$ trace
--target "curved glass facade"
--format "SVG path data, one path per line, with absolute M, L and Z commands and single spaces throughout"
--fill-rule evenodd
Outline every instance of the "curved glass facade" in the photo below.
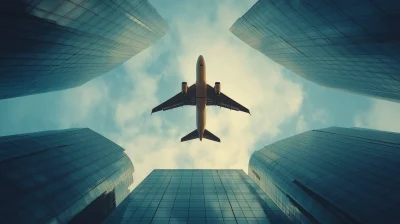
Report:
M 167 33 L 168 27 L 166 23 L 147 0 L 111 0 L 107 1 L 89 0 L 6 0 L 2 2 L 0 13 L 0 27 L 1 31 L 0 40 L 0 99 L 22 96 L 66 89 L 79 86 L 98 76 L 113 69 L 151 45 Z
M 51 131 L 0 137 L 0 190 L 1 194 L 0 207 L 1 223 L 100 223 L 129 193 L 128 188 L 133 182 L 134 167 L 122 148 L 97 133 L 86 128 L 84 129 L 72 129 L 57 131 Z
M 400 200 L 400 173 L 399 169 L 400 161 L 400 134 L 355 128 L 344 128 L 333 127 L 324 129 L 309 131 L 274 143 L 254 153 L 250 159 L 248 174 L 286 214 L 294 223 L 397 223 L 400 218 L 398 211 Z
M 269 224 L 280 224 L 291 223 L 285 215 L 253 181 L 241 170 L 194 170 L 186 169 L 184 170 L 155 170 L 139 185 L 132 192 L 116 209 L 104 222 L 112 224 L 119 223 L 137 223 L 148 224 L 152 223 L 173 224 L 194 223 L 221 224 Z
M 250 10 L 234 23 L 230 31 L 240 39 L 252 47 L 300 76 L 323 86 L 344 90 L 399 102 L 400 98 L 400 28 L 397 24 L 400 19 L 400 1 L 392 0 L 285 0 L 278 1 L 271 0 L 259 0 Z

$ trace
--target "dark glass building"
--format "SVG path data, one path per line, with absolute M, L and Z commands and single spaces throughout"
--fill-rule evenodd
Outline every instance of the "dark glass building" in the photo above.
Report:
M 241 170 L 155 170 L 141 183 L 132 192 L 103 223 L 179 223 L 177 224 L 186 223 L 223 223 L 227 224 L 234 223 L 248 223 L 252 224 L 279 223 L 279 224 L 290 223 L 286 216 L 252 180 Z
M 87 129 L 73 129 L 43 132 L 10 136 L 0 137 L 0 223 L 7 223 L 100 223 L 129 193 L 128 187 L 133 183 L 133 177 L 134 167 L 122 148 L 100 135 L 86 128 Z
M 110 0 L 106 1 L 92 0 L 4 0 L 0 5 L 0 99 L 22 96 L 66 89 L 79 86 L 98 76 L 113 69 L 151 45 L 166 34 L 168 28 L 166 23 L 147 0 Z
M 400 219 L 399 207 L 400 203 L 400 134 L 365 129 L 332 127 L 324 129 L 309 131 L 274 143 L 254 153 L 250 159 L 249 168 L 249 175 L 286 214 L 295 223 L 390 223 L 398 223 Z
M 400 1 L 390 0 L 286 0 L 279 1 L 271 0 L 259 0 L 249 11 L 235 22 L 230 31 L 240 39 L 252 47 L 288 69 L 309 80 L 324 86 L 372 96 L 393 101 L 400 102 L 400 27 L 398 23 L 400 19 Z

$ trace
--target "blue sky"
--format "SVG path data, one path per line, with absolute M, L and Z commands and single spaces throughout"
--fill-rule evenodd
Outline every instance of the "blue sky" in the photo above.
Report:
M 322 87 L 303 79 L 275 63 L 257 51 L 252 49 L 229 32 L 230 26 L 254 4 L 255 0 L 186 1 L 178 0 L 172 4 L 163 0 L 150 1 L 170 26 L 169 33 L 154 45 L 134 57 L 118 68 L 77 88 L 63 91 L 4 100 L 0 100 L 0 135 L 7 135 L 38 131 L 76 127 L 89 127 L 124 147 L 135 165 L 135 180 L 137 185 L 154 168 L 239 168 L 247 172 L 247 165 L 252 152 L 275 141 L 307 130 L 332 126 L 351 127 L 355 126 L 400 132 L 400 122 L 395 119 L 400 108 L 398 104 Z M 194 107 L 185 107 L 170 111 L 156 113 L 150 116 L 151 109 L 180 91 L 181 81 L 187 81 L 189 85 L 195 81 L 195 62 L 201 53 L 205 58 L 207 69 L 207 80 L 212 86 L 215 81 L 221 82 L 223 92 L 247 107 L 251 110 L 252 116 L 242 113 L 216 108 L 207 108 L 207 129 L 222 139 L 220 144 L 209 141 L 194 141 L 181 143 L 179 139 L 196 128 Z

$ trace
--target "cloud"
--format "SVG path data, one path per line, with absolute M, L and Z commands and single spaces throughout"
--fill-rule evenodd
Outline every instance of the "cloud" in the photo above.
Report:
M 86 83 L 82 86 L 64 91 L 60 99 L 62 105 L 64 105 L 61 110 L 59 114 L 59 120 L 61 128 L 69 128 L 73 127 L 80 126 L 88 120 L 90 120 L 91 113 L 95 110 L 100 110 L 99 105 L 107 101 L 108 99 L 108 89 L 106 85 L 100 80 L 95 81 Z
M 330 117 L 327 111 L 323 109 L 316 109 L 312 115 L 312 120 L 315 122 L 317 122 L 323 125 L 327 125 L 330 121 Z
M 399 116 L 400 108 L 400 104 L 388 101 L 378 100 L 374 99 L 370 110 L 359 114 L 355 116 L 354 121 L 354 126 L 358 127 L 374 129 L 386 131 L 396 132 L 400 132 L 400 121 Z
M 296 133 L 298 134 L 309 130 L 310 129 L 309 124 L 306 120 L 305 120 L 303 115 L 302 115 L 298 117 L 296 124 Z
M 99 107 L 108 101 L 108 89 L 101 79 L 96 79 L 76 88 L 51 93 L 39 94 L 11 99 L 0 100 L 0 111 L 2 111 L 2 116 L 0 116 L 0 135 L 9 135 L 32 132 L 79 127 L 92 127 L 94 123 L 101 124 L 99 121 L 94 122 L 93 112 L 96 111 L 96 115 L 104 112 L 104 107 Z M 99 125 L 94 129 L 99 129 Z
M 251 5 L 252 1 L 247 2 L 248 7 L 238 6 L 236 1 L 218 1 L 216 8 L 208 9 L 213 12 L 203 11 L 201 15 L 190 19 L 171 20 L 169 33 L 156 45 L 139 54 L 125 64 L 124 69 L 134 85 L 128 97 L 116 102 L 115 120 L 122 132 L 110 134 L 112 140 L 124 147 L 135 165 L 135 180 L 137 184 L 155 168 L 237 168 L 247 171 L 248 161 L 256 143 L 271 141 L 280 133 L 280 125 L 288 118 L 297 115 L 303 100 L 302 86 L 284 78 L 280 73 L 280 67 L 260 53 L 252 49 L 230 33 L 229 28 Z M 186 81 L 190 84 L 195 82 L 195 63 L 200 54 L 205 57 L 207 72 L 207 80 L 212 86 L 214 81 L 220 81 L 224 93 L 250 109 L 252 115 L 215 107 L 207 107 L 207 129 L 221 139 L 221 144 L 205 140 L 201 142 L 197 140 L 181 143 L 179 139 L 196 128 L 195 107 L 180 108 L 170 111 L 157 113 L 150 116 L 151 109 L 179 92 L 180 81 Z M 161 76 L 145 67 L 142 62 L 161 61 L 163 52 L 174 51 L 175 58 L 164 64 L 164 69 L 177 71 L 178 76 Z M 195 14 L 201 1 L 179 5 L 188 15 Z M 170 81 L 178 82 L 173 87 L 164 85 Z M 157 97 L 160 91 L 166 92 L 162 96 Z

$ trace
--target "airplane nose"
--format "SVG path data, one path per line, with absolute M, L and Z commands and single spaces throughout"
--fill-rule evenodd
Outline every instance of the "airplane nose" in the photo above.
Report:
M 204 63 L 204 58 L 201 54 L 198 58 L 198 63 L 201 65 L 205 64 Z

